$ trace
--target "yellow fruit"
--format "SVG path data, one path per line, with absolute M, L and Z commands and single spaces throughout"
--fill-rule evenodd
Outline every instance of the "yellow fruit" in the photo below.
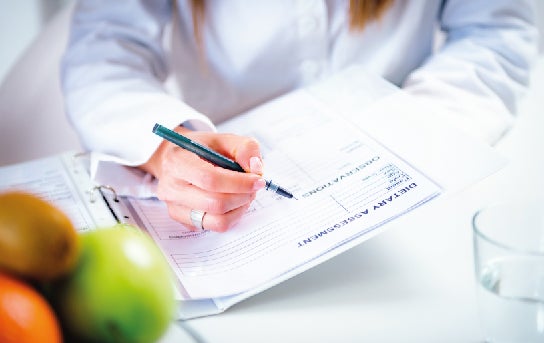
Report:
M 79 250 L 79 237 L 69 218 L 60 210 L 48 202 L 34 195 L 16 191 L 10 191 L 0 195 L 0 269 L 28 278 L 40 281 L 49 281 L 65 274 L 72 269 L 77 261 Z
M 45 299 L 33 288 L 21 281 L 4 273 L 0 273 L 0 342 L 5 343 L 32 343 L 36 342 L 49 343 L 58 343 L 62 342 L 62 336 L 59 323 L 52 309 Z

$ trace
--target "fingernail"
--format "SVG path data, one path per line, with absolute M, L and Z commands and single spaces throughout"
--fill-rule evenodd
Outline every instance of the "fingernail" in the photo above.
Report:
M 255 156 L 250 158 L 250 170 L 253 174 L 254 173 L 261 175 L 263 171 L 263 165 L 261 159 L 258 157 Z
M 264 179 L 260 178 L 254 183 L 253 188 L 253 190 L 256 191 L 261 189 L 265 187 L 266 185 L 266 181 Z

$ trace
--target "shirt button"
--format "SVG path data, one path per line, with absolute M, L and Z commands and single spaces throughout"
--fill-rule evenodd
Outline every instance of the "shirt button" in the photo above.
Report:
M 303 78 L 306 79 L 314 79 L 318 77 L 320 73 L 321 69 L 319 62 L 318 62 L 314 60 L 303 60 L 300 66 L 300 70 Z
M 311 8 L 316 4 L 315 0 L 298 0 L 298 4 L 302 9 L 307 10 Z
M 298 24 L 298 29 L 300 34 L 302 35 L 306 35 L 310 33 L 315 31 L 318 27 L 318 23 L 316 19 L 315 18 L 310 16 L 306 16 L 299 19 Z

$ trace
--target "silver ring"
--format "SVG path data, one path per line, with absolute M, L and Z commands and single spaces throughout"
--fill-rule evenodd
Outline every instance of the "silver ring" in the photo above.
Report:
M 206 212 L 192 209 L 190 212 L 190 218 L 193 225 L 195 227 L 201 231 L 202 231 L 206 230 L 204 229 L 202 224 L 204 216 L 205 216 Z

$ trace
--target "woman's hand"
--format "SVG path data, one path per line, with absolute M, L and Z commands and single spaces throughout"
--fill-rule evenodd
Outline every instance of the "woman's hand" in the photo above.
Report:
M 191 210 L 205 211 L 201 226 L 207 230 L 222 232 L 227 230 L 235 224 L 247 210 L 254 199 L 257 191 L 265 186 L 265 181 L 262 177 L 262 162 L 258 143 L 254 139 L 235 135 L 192 131 L 179 126 L 175 131 L 220 153 L 234 160 L 242 166 L 248 173 L 242 173 L 225 169 L 214 165 L 193 153 L 165 140 L 161 144 L 149 160 L 141 168 L 155 176 L 158 180 L 157 196 L 166 203 L 170 217 L 196 230 L 191 221 Z

